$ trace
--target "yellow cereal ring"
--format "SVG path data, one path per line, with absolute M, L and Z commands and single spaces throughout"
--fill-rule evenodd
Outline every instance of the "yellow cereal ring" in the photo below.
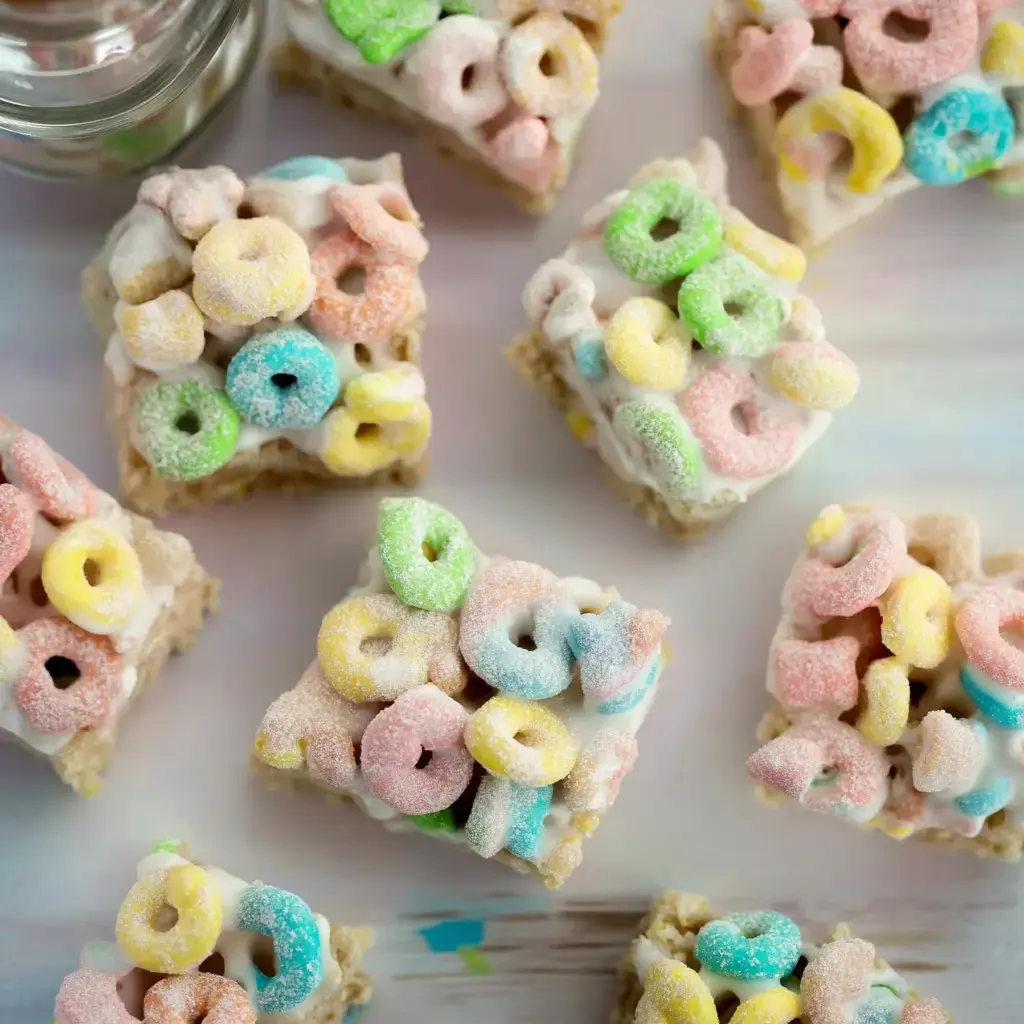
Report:
M 10 625 L 5 618 L 0 617 L 0 687 L 10 684 L 17 676 L 20 671 L 23 660 L 23 651 L 22 644 L 16 632 Z
M 204 322 L 202 314 L 187 292 L 173 289 L 148 302 L 138 305 L 119 304 L 115 311 L 115 321 L 126 350 L 134 363 L 146 369 L 159 370 L 167 367 L 194 363 L 201 357 L 205 346 Z
M 306 764 L 307 741 L 302 738 L 295 740 L 290 747 L 276 752 L 269 749 L 265 733 L 261 730 L 257 735 L 255 743 L 255 750 L 260 761 L 275 769 L 293 771 L 304 768 Z
M 807 548 L 815 548 L 829 541 L 841 531 L 846 525 L 846 514 L 840 505 L 830 505 L 823 510 L 807 530 L 806 539 Z
M 896 123 L 886 110 L 862 94 L 842 87 L 809 97 L 789 109 L 779 123 L 776 133 L 776 146 L 782 171 L 798 183 L 812 180 L 808 169 L 790 155 L 789 148 L 816 138 L 824 134 L 836 134 L 847 138 L 853 146 L 853 164 L 845 183 L 851 191 L 867 194 L 875 192 L 898 167 L 903 157 L 903 142 Z
M 347 386 L 344 393 L 344 404 L 353 409 L 370 409 L 389 420 L 400 420 L 410 417 L 416 410 L 417 403 L 424 398 L 424 384 L 422 376 L 414 366 L 403 365 L 375 373 L 366 373 L 352 380 Z
M 990 36 L 984 47 L 982 55 L 982 68 L 985 73 L 998 74 L 1017 79 L 1024 78 L 1024 26 L 1012 21 L 999 21 L 993 28 Z
M 930 569 L 922 568 L 911 573 L 899 581 L 885 600 L 882 625 L 882 641 L 893 654 L 906 664 L 926 669 L 937 667 L 948 655 L 951 641 L 953 600 L 950 586 L 939 574 Z
M 423 399 L 414 402 L 411 414 L 395 421 L 378 407 L 354 408 L 340 407 L 332 411 L 323 421 L 324 441 L 321 457 L 328 468 L 338 475 L 366 476 L 393 463 L 398 459 L 414 455 L 426 446 L 431 430 L 431 411 Z
M 45 552 L 42 563 L 42 583 L 49 600 L 67 619 L 89 632 L 100 635 L 113 633 L 124 627 L 140 608 L 144 594 L 143 572 L 136 552 L 114 528 L 100 520 L 82 520 L 61 531 Z
M 850 358 L 830 345 L 800 341 L 779 344 L 770 354 L 767 372 L 767 379 L 772 388 L 805 408 L 822 411 L 835 411 L 849 404 L 858 392 L 860 380 L 856 366 Z
M 724 218 L 724 243 L 773 276 L 797 282 L 805 276 L 807 268 L 807 258 L 800 248 L 764 230 L 752 222 L 736 209 L 728 211 Z
M 910 708 L 910 686 L 907 667 L 896 657 L 875 660 L 869 667 L 862 681 L 866 701 L 865 706 L 855 725 L 867 741 L 877 746 L 889 746 L 898 742 L 908 724 Z
M 125 953 L 137 966 L 152 972 L 164 974 L 181 974 L 198 965 L 212 953 L 222 930 L 223 914 L 219 891 L 206 871 L 195 865 L 188 864 L 153 872 L 140 879 L 132 888 L 119 910 L 115 929 L 118 942 Z M 177 921 L 168 931 L 158 931 L 161 913 L 168 905 L 177 912 Z
M 718 1024 L 718 1015 L 713 998 L 707 986 L 698 973 L 679 961 L 666 959 L 656 961 L 647 969 L 643 981 L 643 993 L 635 1014 L 635 1024 Z
M 301 236 L 281 220 L 270 216 L 251 219 L 222 221 L 213 226 L 197 245 L 193 255 L 193 298 L 200 310 L 213 320 L 236 326 L 253 325 L 266 318 L 294 319 L 309 307 L 315 291 L 309 252 Z
M 678 390 L 684 382 L 692 348 L 691 337 L 670 307 L 661 301 L 646 297 L 634 297 L 623 304 L 608 323 L 605 335 L 605 350 L 610 361 L 626 380 L 637 385 L 665 390 Z
M 472 756 L 488 771 L 501 778 L 506 778 L 525 786 L 538 787 L 554 784 L 567 776 L 575 763 L 578 752 L 570 731 L 557 715 L 538 702 L 518 700 L 502 696 L 493 696 L 470 717 L 465 730 L 465 742 Z
M 731 1024 L 786 1024 L 798 1020 L 802 1012 L 802 1002 L 799 995 L 780 987 L 761 992 L 742 1002 L 731 1019 Z

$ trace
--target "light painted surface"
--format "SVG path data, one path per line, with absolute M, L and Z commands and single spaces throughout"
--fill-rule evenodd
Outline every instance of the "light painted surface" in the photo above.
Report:
M 656 710 L 642 730 L 639 763 L 564 893 L 551 897 L 529 880 L 427 838 L 391 836 L 357 812 L 305 796 L 268 795 L 248 773 L 248 748 L 265 707 L 297 680 L 313 653 L 320 618 L 352 582 L 371 542 L 376 494 L 254 501 L 171 518 L 225 582 L 224 609 L 189 656 L 175 660 L 127 723 L 103 795 L 85 802 L 22 751 L 0 747 L 0 1022 L 36 1024 L 49 1020 L 56 988 L 88 937 L 108 938 L 138 857 L 166 833 L 187 836 L 196 854 L 240 875 L 291 888 L 331 917 L 379 926 L 379 944 L 370 961 L 379 991 L 363 1022 L 590 1022 L 603 1020 L 615 997 L 613 969 L 650 894 L 669 885 L 704 891 L 732 907 L 770 904 L 820 925 L 845 917 L 915 982 L 931 988 L 965 1024 L 1004 1024 L 1024 997 L 1021 897 L 1024 868 L 974 861 L 970 856 L 859 832 L 795 809 L 770 811 L 756 804 L 742 768 L 763 708 L 764 661 L 778 612 L 778 595 L 808 521 L 829 501 L 871 497 L 905 510 L 975 511 L 989 550 L 1024 544 L 1023 204 L 991 198 L 983 184 L 911 195 L 813 261 L 806 288 L 823 309 L 832 341 L 860 361 L 864 393 L 789 478 L 773 485 L 704 542 L 684 551 L 651 531 L 609 496 L 596 461 L 501 359 L 501 349 L 524 324 L 518 292 L 540 261 L 561 250 L 583 211 L 654 156 L 681 153 L 705 131 L 719 137 L 736 163 L 730 192 L 747 214 L 779 227 L 738 131 L 729 126 L 699 45 L 704 3 L 631 0 L 616 30 L 578 173 L 549 220 L 535 221 L 437 159 L 403 131 L 328 110 L 305 96 L 267 96 L 266 82 L 254 79 L 233 129 L 197 154 L 249 173 L 298 152 L 373 154 L 399 148 L 433 248 L 424 270 L 430 305 L 425 368 L 436 421 L 431 474 L 421 492 L 460 514 L 481 547 L 618 585 L 627 598 L 671 613 L 673 653 Z M 1 408 L 42 434 L 106 488 L 115 489 L 113 450 L 102 419 L 100 349 L 78 309 L 78 273 L 132 197 L 130 186 L 54 186 L 0 177 Z M 488 920 L 481 957 L 431 952 L 419 932 L 454 913 Z

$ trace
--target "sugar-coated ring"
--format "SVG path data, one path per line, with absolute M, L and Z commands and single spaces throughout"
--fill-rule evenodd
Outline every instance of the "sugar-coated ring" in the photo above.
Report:
M 685 379 L 692 347 L 689 334 L 668 305 L 651 297 L 635 297 L 628 300 L 614 313 L 605 330 L 604 346 L 607 357 L 626 380 L 640 386 L 670 391 L 679 390 Z
M 809 961 L 801 978 L 800 994 L 808 1019 L 818 1024 L 847 1024 L 847 1016 L 844 1004 L 857 1000 L 868 991 L 875 969 L 875 949 L 871 944 L 859 939 L 851 938 L 826 942 Z
M 604 232 L 604 247 L 611 260 L 632 279 L 645 284 L 662 285 L 691 272 L 717 255 L 722 245 L 724 227 L 721 216 L 712 200 L 698 188 L 675 178 L 666 177 L 647 182 L 632 191 L 607 220 Z M 663 239 L 655 239 L 651 233 L 663 219 L 678 223 L 677 231 Z
M 558 343 L 573 338 L 582 330 L 593 330 L 598 327 L 597 318 L 593 310 L 593 304 L 596 297 L 596 286 L 594 280 L 578 266 L 564 259 L 554 259 L 546 262 L 534 274 L 524 290 L 522 299 L 524 308 L 531 322 L 542 329 L 550 341 Z
M 910 709 L 910 684 L 907 673 L 907 665 L 897 657 L 875 660 L 868 668 L 863 680 L 865 700 L 864 707 L 856 722 L 856 727 L 869 743 L 882 747 L 896 744 L 908 726 Z
M 298 326 L 284 326 L 268 332 L 252 335 L 232 358 L 226 373 L 225 392 L 242 419 L 257 426 L 272 429 L 308 429 L 320 422 L 334 403 L 340 390 L 340 376 L 338 366 L 330 351 L 312 334 Z
M 695 338 L 706 350 L 730 359 L 756 359 L 766 354 L 777 343 L 785 318 L 785 307 L 781 298 L 767 279 L 753 268 L 748 261 L 727 250 L 714 259 L 697 268 L 682 283 L 679 294 L 679 312 Z
M 351 408 L 345 406 L 334 409 L 323 420 L 321 458 L 328 469 L 339 475 L 366 476 L 420 452 L 426 447 L 431 432 L 432 414 L 426 402 L 421 399 L 412 404 L 408 412 L 396 419 L 386 408 L 379 409 L 373 407 Z
M 540 854 L 545 828 L 544 821 L 552 805 L 553 786 L 529 787 L 490 775 L 485 775 L 475 796 L 470 814 L 465 827 L 466 841 L 477 854 L 486 858 L 493 857 L 503 849 L 524 860 L 533 860 Z
M 379 553 L 384 573 L 392 589 L 403 603 L 412 607 L 438 611 L 453 611 L 462 604 L 478 563 L 478 552 L 463 524 L 448 511 L 421 498 L 385 499 L 381 502 L 378 535 Z
M 270 937 L 273 943 L 277 973 L 269 977 L 257 966 L 253 967 L 256 991 L 256 1007 L 260 1015 L 286 1013 L 298 1006 L 313 994 L 323 981 L 324 971 L 320 930 L 314 915 L 306 903 L 292 893 L 257 882 L 247 887 L 239 898 L 236 930 L 257 932 Z
M 737 40 L 739 54 L 730 71 L 730 81 L 733 97 L 744 106 L 762 106 L 792 87 L 798 68 L 813 45 L 814 29 L 809 19 L 791 18 L 775 22 L 768 33 L 759 26 L 747 26 L 740 30 Z
M 326 678 L 342 697 L 357 703 L 394 700 L 408 690 L 429 682 L 450 696 L 465 687 L 466 678 L 458 654 L 458 626 L 453 618 L 443 613 L 408 608 L 393 594 L 350 597 L 336 605 L 323 619 L 317 641 L 319 662 Z M 387 652 L 379 655 L 364 650 L 364 645 L 376 640 L 388 643 Z
M 522 785 L 536 787 L 554 784 L 568 775 L 577 759 L 577 746 L 567 727 L 555 713 L 538 702 L 517 700 L 499 695 L 491 698 L 471 715 L 465 729 L 465 742 L 471 754 L 485 769 L 501 778 L 507 778 Z
M 876 192 L 887 178 L 898 168 L 903 157 L 904 147 L 897 125 L 889 112 L 859 92 L 842 87 L 809 97 L 794 105 L 783 115 L 776 130 L 776 146 L 781 170 L 792 180 L 802 182 L 826 176 L 832 159 L 823 167 L 812 167 L 803 157 L 804 147 L 822 135 L 835 134 L 848 139 L 853 148 L 853 162 L 846 179 L 846 187 L 855 193 L 870 194 Z
M 596 708 L 599 715 L 614 716 L 624 714 L 639 706 L 652 692 L 659 678 L 664 665 L 664 657 L 657 659 L 643 671 L 637 673 L 630 684 L 616 696 L 598 702 Z
M 843 0 L 843 14 L 848 20 L 843 32 L 845 53 L 860 81 L 872 90 L 890 93 L 914 93 L 953 79 L 967 67 L 978 44 L 979 19 L 975 0 Z M 885 32 L 885 22 L 894 14 L 907 14 L 928 24 L 928 34 L 925 39 L 901 40 Z
M 132 361 L 138 366 L 155 371 L 171 367 L 195 363 L 202 355 L 205 346 L 204 317 L 187 291 L 176 289 L 168 291 L 145 303 L 138 305 L 118 304 L 114 310 L 115 323 L 125 348 Z
M 117 941 L 126 955 L 139 967 L 159 974 L 181 974 L 197 966 L 213 952 L 222 929 L 223 913 L 219 888 L 208 873 L 198 865 L 186 864 L 148 873 L 132 887 L 120 908 L 115 927 Z M 174 926 L 164 931 L 160 927 L 161 913 L 168 905 L 178 913 Z
M 884 800 L 890 763 L 884 751 L 868 743 L 855 728 L 837 720 L 813 719 L 799 723 L 762 747 L 748 759 L 747 770 L 751 777 L 783 793 L 812 810 L 847 815 L 857 815 L 877 809 Z
M 44 553 L 41 574 L 44 589 L 53 606 L 70 621 L 94 634 L 110 634 L 122 629 L 140 609 L 144 595 L 144 583 L 142 567 L 135 550 L 114 527 L 100 520 L 84 520 L 71 525 L 58 534 Z
M 797 638 L 782 639 L 773 645 L 770 658 L 769 690 L 786 709 L 802 711 L 824 711 L 836 715 L 857 706 L 860 684 L 857 671 L 857 659 L 862 645 L 852 636 L 837 636 L 819 641 L 804 641 Z
M 779 987 L 758 993 L 744 1000 L 737 1008 L 731 1019 L 732 1024 L 788 1024 L 800 1020 L 802 1011 L 802 1001 L 799 995 L 785 988 Z
M 236 981 L 213 974 L 203 972 L 168 977 L 159 981 L 147 991 L 143 1003 L 145 1024 L 189 1024 L 200 1019 L 206 1024 L 255 1024 L 257 1017 L 244 988 Z
M 1005 588 L 973 591 L 960 603 L 955 616 L 955 628 L 971 666 L 990 678 L 994 684 L 1018 692 L 1024 691 L 1024 652 L 1000 635 L 1009 628 L 1024 629 L 1024 592 Z
M 24 650 L 20 636 L 4 618 L 0 615 L 0 692 L 6 687 L 11 685 L 21 673 L 24 661 Z
M 903 1008 L 899 1024 L 948 1024 L 948 1018 L 937 1000 L 931 997 L 925 998 L 913 995 Z M 979 0 L 980 7 L 983 0 Z
M 604 728 L 584 747 L 575 765 L 562 784 L 562 793 L 567 807 L 573 812 L 602 812 L 608 810 L 615 801 L 622 781 L 634 766 L 639 751 L 635 735 L 627 729 Z
M 136 442 L 140 452 L 158 475 L 177 481 L 198 480 L 213 474 L 231 459 L 237 448 L 240 425 L 239 415 L 223 391 L 198 380 L 158 381 L 139 394 L 133 407 L 133 424 Z
M 488 161 L 510 180 L 533 192 L 544 191 L 556 176 L 565 170 L 565 156 L 562 147 L 554 140 L 548 124 L 544 119 L 521 112 L 506 123 L 502 123 L 487 141 L 484 154 Z
M 21 672 L 12 685 L 12 694 L 16 705 L 35 730 L 45 734 L 72 732 L 97 725 L 107 717 L 121 691 L 122 677 L 122 659 L 106 637 L 96 636 L 63 619 L 46 618 L 36 620 L 22 627 L 17 634 L 23 653 Z M 66 659 L 74 664 L 79 677 L 70 685 L 59 689 L 47 668 L 47 663 L 54 658 Z
M 789 917 L 774 911 L 740 913 L 712 921 L 701 927 L 693 953 L 706 970 L 725 977 L 747 981 L 781 978 L 789 974 L 795 966 L 801 954 L 802 938 L 800 929 Z
M 949 584 L 934 570 L 921 568 L 900 579 L 885 598 L 882 622 L 882 642 L 902 663 L 925 669 L 935 668 L 945 660 L 949 653 L 952 636 L 953 595 Z
M 310 256 L 302 237 L 282 220 L 272 217 L 220 221 L 198 243 L 193 254 L 193 298 L 200 310 L 213 320 L 237 326 L 248 326 L 270 317 L 294 319 L 307 309 L 312 293 Z
M 420 44 L 404 66 L 403 76 L 413 83 L 420 108 L 427 116 L 440 123 L 454 127 L 471 128 L 484 124 L 502 112 L 508 104 L 508 96 L 500 76 L 498 62 L 502 36 L 497 24 L 480 18 L 466 15 L 454 15 L 439 22 Z
M 982 52 L 981 63 L 982 69 L 986 74 L 1003 76 L 1014 79 L 1024 78 L 1024 26 L 1014 21 L 1004 20 L 994 24 Z
M 425 685 L 402 693 L 395 702 L 378 714 L 368 725 L 362 739 L 360 765 L 363 778 L 373 795 L 405 814 L 425 814 L 451 807 L 467 788 L 473 775 L 473 760 L 462 736 L 469 717 L 462 705 L 433 686 Z M 431 753 L 430 761 L 422 768 L 416 767 L 425 750 Z
M 638 449 L 664 492 L 672 501 L 684 501 L 691 497 L 699 485 L 704 471 L 700 447 L 682 417 L 672 407 L 643 401 L 629 401 L 617 406 L 613 415 L 613 427 L 616 434 L 629 445 Z
M 143 182 L 137 193 L 137 202 L 155 207 L 163 213 L 174 230 L 184 239 L 195 242 L 202 238 L 215 223 L 235 217 L 245 194 L 245 184 L 232 170 L 223 166 L 213 166 L 200 169 L 174 169 L 153 175 Z
M 860 382 L 857 367 L 850 358 L 830 345 L 797 341 L 783 343 L 775 347 L 770 355 L 767 368 L 767 379 L 772 388 L 803 407 L 813 410 L 835 411 L 849 404 L 858 392 Z
M 391 422 L 414 417 L 425 392 L 423 377 L 414 365 L 402 363 L 385 370 L 361 374 L 348 382 L 344 394 L 345 407 L 354 410 L 369 409 Z
M 59 524 L 86 518 L 95 512 L 98 501 L 98 491 L 85 475 L 56 453 L 40 437 L 22 430 L 13 440 L 3 458 L 4 474 L 9 481 L 30 497 L 38 510 L 47 519 Z
M 31 549 L 34 530 L 35 510 L 28 496 L 17 488 L 7 483 L 1 483 L 0 488 L 0 586 L 7 581 L 11 574 L 28 555 Z
M 500 692 L 525 700 L 542 700 L 561 694 L 572 681 L 574 658 L 569 639 L 571 625 L 579 615 L 577 607 L 557 576 L 526 561 L 493 562 L 480 574 L 467 594 L 460 617 L 460 644 L 463 656 L 472 671 Z M 532 637 L 533 643 L 529 648 L 519 645 L 524 637 Z
M 732 479 L 754 479 L 774 474 L 782 470 L 796 455 L 802 428 L 800 412 L 785 404 L 765 404 L 760 398 L 756 381 L 752 374 L 717 362 L 708 365 L 679 397 L 680 409 L 701 446 L 705 463 L 717 472 Z M 744 426 L 738 427 L 734 419 L 736 413 Z
M 438 0 L 343 0 L 325 0 L 324 6 L 329 18 L 339 33 L 356 45 L 365 61 L 372 64 L 387 64 L 403 50 L 430 30 L 437 21 L 441 9 Z
M 994 686 L 970 666 L 964 666 L 961 670 L 961 684 L 965 693 L 982 715 L 1004 729 L 1015 731 L 1024 731 L 1024 704 L 1007 702 L 995 692 L 998 688 Z
M 502 70 L 509 94 L 516 105 L 537 116 L 555 118 L 581 116 L 592 106 L 597 97 L 599 80 L 599 66 L 597 56 L 578 27 L 561 14 L 541 11 L 515 27 L 505 39 L 501 59 Z M 547 71 L 541 66 L 545 58 L 552 62 L 552 69 Z
M 128 1011 L 119 994 L 118 979 L 116 974 L 91 970 L 77 970 L 64 978 L 56 998 L 54 1024 L 139 1024 L 138 1019 Z
M 988 759 L 988 728 L 977 716 L 965 720 L 955 718 L 946 711 L 934 710 L 926 715 L 916 730 L 916 749 L 913 754 L 912 773 L 913 787 L 923 793 L 965 793 L 973 787 Z M 973 700 L 975 695 L 968 686 L 974 681 L 966 668 L 960 674 L 967 696 Z
M 936 186 L 950 186 L 993 169 L 1013 145 L 1016 130 L 1013 112 L 1002 94 L 971 87 L 947 92 L 916 118 L 906 131 L 904 164 L 909 172 L 926 184 Z
M 308 319 L 316 330 L 330 337 L 356 343 L 371 344 L 386 339 L 403 319 L 410 304 L 415 278 L 415 267 L 406 261 L 383 259 L 350 228 L 332 234 L 318 245 L 311 256 L 311 265 L 316 281 L 316 295 L 308 313 Z M 359 270 L 365 273 L 365 289 L 358 295 L 347 294 L 337 283 L 350 270 Z
M 643 991 L 634 1018 L 635 1024 L 718 1024 L 719 1017 L 711 992 L 699 975 L 685 964 L 677 960 L 665 958 L 655 961 L 647 970 L 643 979 Z
M 254 178 L 287 181 L 299 181 L 314 177 L 323 177 L 335 182 L 340 183 L 348 180 L 348 176 L 341 164 L 328 158 L 314 155 L 308 155 L 291 158 L 262 171 Z
M 328 203 L 355 234 L 372 248 L 378 259 L 420 262 L 427 256 L 428 245 L 420 229 L 419 216 L 404 189 L 393 181 L 384 183 L 358 186 L 347 184 L 337 185 L 328 194 Z
M 800 248 L 764 230 L 749 220 L 737 210 L 731 209 L 724 215 L 724 242 L 726 246 L 742 255 L 771 276 L 798 282 L 805 276 L 807 267 L 806 256 Z
M 576 369 L 585 380 L 593 382 L 599 382 L 606 379 L 609 371 L 609 367 L 604 338 L 600 334 L 592 336 L 583 336 L 573 339 L 571 345 Z
M 985 818 L 1005 808 L 1015 793 L 1015 784 L 1013 780 L 1001 775 L 958 797 L 954 801 L 954 805 L 958 811 L 969 817 Z

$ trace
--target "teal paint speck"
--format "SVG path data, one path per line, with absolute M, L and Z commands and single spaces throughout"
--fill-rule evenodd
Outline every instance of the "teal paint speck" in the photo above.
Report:
M 484 942 L 485 924 L 482 919 L 461 919 L 442 922 L 418 931 L 433 953 L 453 953 L 463 948 L 479 946 Z

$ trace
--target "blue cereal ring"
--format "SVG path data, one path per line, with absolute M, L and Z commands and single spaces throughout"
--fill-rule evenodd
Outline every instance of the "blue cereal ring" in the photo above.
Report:
M 257 426 L 272 429 L 302 429 L 317 426 L 336 400 L 340 390 L 339 370 L 332 354 L 315 336 L 298 327 L 284 327 L 266 333 L 253 335 L 233 357 L 227 369 L 225 390 L 231 402 L 244 420 Z
M 871 986 L 868 991 L 857 1003 L 853 1013 L 852 1024 L 899 1024 L 905 1000 L 888 988 L 879 986 Z
M 324 976 L 320 932 L 313 914 L 308 906 L 294 894 L 256 882 L 244 890 L 239 902 L 236 930 L 257 932 L 269 936 L 273 941 L 278 973 L 271 978 L 254 966 L 257 1008 L 260 1014 L 278 1014 L 290 1011 L 307 999 L 321 984 Z
M 798 927 L 788 916 L 772 911 L 762 911 L 736 914 L 710 922 L 699 931 L 695 951 L 696 957 L 707 970 L 722 976 L 744 980 L 763 980 L 783 977 L 790 974 L 801 956 L 802 938 Z
M 1003 703 L 983 685 L 981 680 L 970 667 L 966 666 L 961 671 L 961 684 L 964 692 L 983 716 L 998 726 L 1013 731 L 1024 730 L 1024 705 L 1015 705 Z
M 337 183 L 347 182 L 348 176 L 343 167 L 335 161 L 322 156 L 308 155 L 291 158 L 264 171 L 255 177 L 262 179 L 272 179 L 286 181 L 298 181 L 313 177 L 325 177 Z
M 599 704 L 597 708 L 599 714 L 608 716 L 624 714 L 636 708 L 645 698 L 657 681 L 662 671 L 662 660 L 659 658 L 646 674 L 624 692 Z
M 1013 796 L 1014 788 L 1013 782 L 1009 778 L 1000 777 L 957 798 L 953 803 L 961 813 L 970 817 L 986 817 L 1004 808 Z
M 938 186 L 954 185 L 992 169 L 1011 147 L 1015 134 L 1015 123 L 1011 107 L 999 93 L 963 88 L 945 94 L 915 120 L 906 131 L 904 164 L 913 175 L 926 184 Z M 957 141 L 965 133 L 970 139 Z
M 465 828 L 466 838 L 471 848 L 480 855 L 488 858 L 494 856 L 503 849 L 524 860 L 533 860 L 540 854 L 545 828 L 545 820 L 552 806 L 553 786 L 530 787 L 487 774 L 483 779 L 478 790 Z
M 550 785 L 536 788 L 522 786 L 513 782 L 509 797 L 509 821 L 505 847 L 509 853 L 525 860 L 532 860 L 540 854 L 544 832 L 544 821 L 552 806 L 553 789 Z

